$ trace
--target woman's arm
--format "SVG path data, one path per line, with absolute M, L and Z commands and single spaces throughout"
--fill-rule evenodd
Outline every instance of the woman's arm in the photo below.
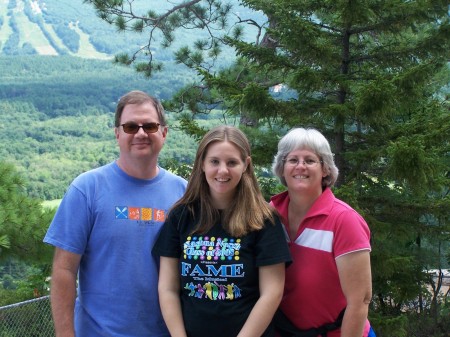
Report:
M 178 266 L 179 260 L 178 258 L 160 257 L 160 272 L 159 276 L 158 289 L 161 311 L 166 324 L 172 337 L 187 337 L 183 320 L 180 299 L 180 278 Z
M 259 268 L 259 282 L 260 296 L 252 310 L 246 322 L 237 337 L 258 337 L 262 335 L 270 323 L 281 301 L 284 289 L 285 275 L 285 262 L 273 265 L 265 266 Z
M 371 300 L 372 294 L 371 268 L 370 263 L 370 254 L 369 250 L 365 250 L 347 254 L 337 258 L 336 260 L 341 286 L 347 302 L 347 305 L 341 328 L 341 337 L 359 337 L 363 336 L 363 330 L 368 314 L 368 306 Z

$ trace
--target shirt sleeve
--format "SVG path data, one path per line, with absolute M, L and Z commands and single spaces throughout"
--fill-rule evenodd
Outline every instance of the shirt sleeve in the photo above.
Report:
M 180 223 L 184 221 L 186 218 L 183 213 L 184 209 L 184 205 L 182 208 L 177 208 L 171 211 L 168 217 L 164 223 L 161 230 L 158 238 L 152 250 L 152 254 L 158 256 L 171 257 L 176 258 L 180 258 L 182 251 L 180 236 Z
M 83 254 L 86 248 L 93 222 L 86 195 L 84 194 L 72 184 L 71 184 L 62 201 L 58 208 L 44 239 L 44 242 L 67 251 L 77 254 Z
M 288 245 L 288 240 L 283 226 L 278 217 L 275 217 L 276 220 L 274 224 L 267 220 L 263 229 L 257 232 L 256 237 L 255 257 L 257 267 L 274 264 L 283 263 L 290 264 L 292 261 Z
M 370 239 L 370 231 L 368 226 L 364 219 L 355 211 L 351 209 L 344 212 L 337 218 L 336 230 L 333 247 L 335 258 L 350 253 L 362 250 L 371 250 Z

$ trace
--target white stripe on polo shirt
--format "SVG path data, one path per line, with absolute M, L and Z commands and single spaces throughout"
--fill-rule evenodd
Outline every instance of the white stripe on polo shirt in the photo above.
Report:
M 302 246 L 328 252 L 332 252 L 332 245 L 334 234 L 332 231 L 318 230 L 311 229 L 307 227 L 302 233 L 295 241 L 296 244 Z

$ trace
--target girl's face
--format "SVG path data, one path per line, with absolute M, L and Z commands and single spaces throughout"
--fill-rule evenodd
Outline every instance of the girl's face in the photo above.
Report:
M 250 161 L 249 156 L 244 162 L 241 158 L 241 154 L 238 148 L 233 144 L 227 141 L 219 141 L 209 144 L 202 166 L 207 181 L 214 206 L 219 209 L 225 209 L 230 203 L 235 194 L 237 186 Z

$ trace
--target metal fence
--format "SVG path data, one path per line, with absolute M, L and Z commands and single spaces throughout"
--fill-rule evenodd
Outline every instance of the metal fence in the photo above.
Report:
M 0 308 L 0 337 L 54 337 L 55 335 L 51 313 L 50 300 L 50 296 L 45 296 L 39 298 L 1 307 Z

